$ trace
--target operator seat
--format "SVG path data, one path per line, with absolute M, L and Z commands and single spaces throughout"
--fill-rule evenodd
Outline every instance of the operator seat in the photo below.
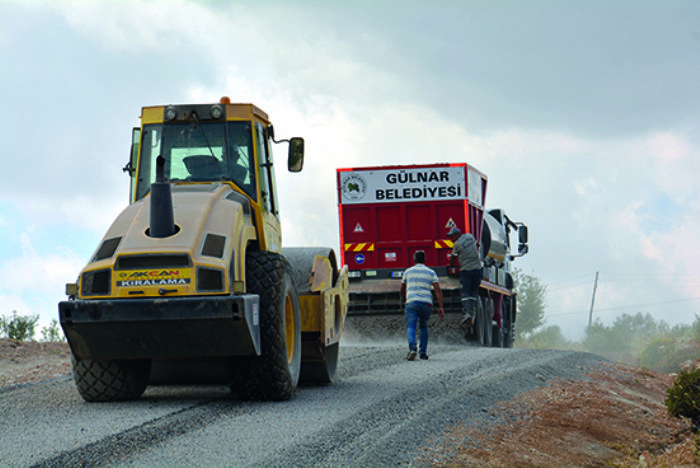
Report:
M 248 168 L 242 166 L 237 163 L 234 163 L 231 169 L 231 175 L 233 180 L 241 184 L 243 184 L 245 180 L 248 175 Z
M 210 155 L 196 155 L 185 157 L 183 160 L 187 170 L 190 174 L 192 180 L 219 180 L 222 175 L 221 169 L 218 160 L 214 157 Z

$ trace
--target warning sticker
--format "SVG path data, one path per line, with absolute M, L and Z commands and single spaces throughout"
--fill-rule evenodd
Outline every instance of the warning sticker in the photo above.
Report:
M 360 224 L 359 222 L 358 222 L 354 230 L 354 232 L 364 232 L 364 230 Z

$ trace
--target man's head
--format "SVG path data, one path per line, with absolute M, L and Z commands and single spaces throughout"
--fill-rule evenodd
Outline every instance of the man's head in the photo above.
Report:
M 424 264 L 425 262 L 425 252 L 419 250 L 414 253 L 414 262 L 416 263 L 420 263 Z
M 448 231 L 447 236 L 453 241 L 454 241 L 459 238 L 462 234 L 460 230 L 457 227 L 453 227 Z

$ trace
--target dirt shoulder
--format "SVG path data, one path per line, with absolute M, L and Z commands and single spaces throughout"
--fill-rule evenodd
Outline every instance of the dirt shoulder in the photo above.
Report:
M 434 466 L 461 466 L 477 464 L 496 467 L 555 467 L 570 466 L 669 467 L 700 466 L 700 457 L 687 421 L 669 417 L 664 404 L 667 388 L 673 384 L 673 377 L 611 362 L 605 370 L 588 374 L 589 381 L 560 381 L 521 395 L 515 399 L 499 404 L 493 412 L 497 422 L 488 428 L 460 425 L 450 428 L 445 439 L 438 448 L 426 448 L 426 459 Z
M 39 382 L 60 376 L 71 374 L 69 345 L 64 342 L 23 342 L 7 339 L 0 339 L 0 391 L 9 387 Z
M 521 395 L 491 410 L 496 423 L 487 428 L 471 426 L 467 423 L 446 428 L 446 435 L 424 450 L 423 460 L 427 465 L 444 466 L 461 466 L 474 464 L 497 467 L 612 466 L 667 467 L 700 466 L 700 456 L 687 421 L 668 417 L 664 403 L 667 388 L 673 384 L 673 376 L 651 372 L 620 364 L 611 363 L 603 370 L 588 375 L 588 381 L 560 381 Z M 45 342 L 21 342 L 0 338 L 0 393 L 18 386 L 40 382 L 71 373 L 69 349 L 67 343 Z

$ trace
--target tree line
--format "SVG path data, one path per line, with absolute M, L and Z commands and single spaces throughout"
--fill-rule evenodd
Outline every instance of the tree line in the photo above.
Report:
M 700 317 L 696 316 L 693 324 L 682 324 L 671 327 L 662 320 L 657 321 L 649 313 L 623 314 L 617 317 L 612 325 L 606 327 L 599 318 L 586 328 L 582 342 L 575 342 L 566 339 L 559 326 L 546 324 L 545 307 L 547 288 L 538 277 L 516 268 L 514 273 L 518 302 L 518 313 L 515 325 L 515 346 L 525 348 L 567 349 L 591 352 L 615 361 L 619 361 L 656 371 L 666 373 L 677 372 L 681 363 L 700 358 Z
M 0 338 L 7 338 L 19 341 L 30 341 L 34 339 L 35 333 L 35 329 L 39 319 L 39 315 L 29 316 L 19 315 L 15 309 L 11 316 L 0 316 Z M 43 327 L 41 331 L 42 337 L 42 341 L 65 341 L 65 337 L 59 327 L 57 319 L 53 319 L 48 327 Z

